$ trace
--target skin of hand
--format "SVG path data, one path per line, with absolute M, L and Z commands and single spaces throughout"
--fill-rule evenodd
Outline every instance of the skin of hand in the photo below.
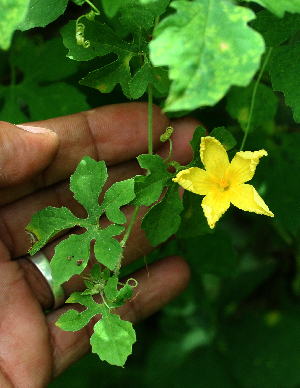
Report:
M 46 315 L 42 312 L 53 304 L 51 291 L 45 280 L 30 260 L 24 258 L 30 247 L 29 237 L 24 230 L 33 214 L 47 206 L 67 207 L 78 216 L 85 217 L 85 210 L 74 199 L 69 187 L 69 178 L 84 155 L 88 155 L 97 160 L 103 160 L 107 163 L 109 176 L 105 189 L 115 182 L 143 173 L 135 158 L 142 153 L 147 153 L 148 136 L 147 132 L 148 106 L 144 103 L 130 103 L 107 106 L 64 117 L 23 124 L 25 130 L 7 122 L 0 122 L 0 271 L 1 277 L 0 310 L 0 388 L 43 388 L 78 360 L 91 351 L 89 341 L 96 317 L 84 328 L 76 332 L 65 332 L 54 325 L 60 315 L 75 305 L 66 305 Z M 135 324 L 163 307 L 180 294 L 188 285 L 190 274 L 188 265 L 181 257 L 171 256 L 157 262 L 131 275 L 138 280 L 138 286 L 135 290 L 136 297 L 117 310 L 122 319 L 128 320 Z M 171 121 L 154 105 L 153 121 L 154 137 L 153 141 L 155 152 L 165 159 L 169 155 L 168 142 L 162 144 L 158 138 L 170 124 L 174 127 L 172 159 L 186 165 L 193 156 L 189 141 L 198 122 L 189 118 Z M 123 266 L 152 251 L 139 222 L 148 209 L 142 208 L 136 221 L 125 249 Z M 83 289 L 82 277 L 75 276 L 63 285 L 67 297 L 73 292 Z M 49 243 L 42 251 L 50 260 L 57 244 L 66 234 Z M 129 223 L 134 208 L 126 205 L 123 209 Z M 96 260 L 91 257 L 88 270 Z M 108 221 L 100 219 L 104 226 Z

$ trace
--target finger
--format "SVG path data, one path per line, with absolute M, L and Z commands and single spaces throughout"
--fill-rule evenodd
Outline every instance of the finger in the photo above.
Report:
M 30 221 L 33 214 L 47 206 L 61 207 L 62 206 L 68 207 L 77 217 L 86 217 L 85 209 L 74 200 L 73 195 L 69 188 L 69 181 L 65 181 L 21 199 L 12 204 L 2 207 L 0 215 L 0 236 L 5 240 L 13 258 L 19 257 L 25 254 L 30 247 L 29 239 L 24 230 Z M 183 165 L 188 163 L 192 157 L 192 150 L 190 146 L 189 141 L 192 137 L 194 129 L 199 124 L 196 120 L 187 119 L 186 121 L 182 120 L 174 122 L 174 137 L 172 134 L 173 144 L 172 160 L 173 158 Z M 138 174 L 145 173 L 139 167 L 136 161 L 131 161 L 112 166 L 108 169 L 109 177 L 103 192 L 114 182 L 126 179 Z M 164 159 L 169 153 L 169 144 L 167 142 L 162 144 L 158 151 Z
M 15 188 L 5 189 L 0 189 L 0 204 L 7 203 L 42 188 L 69 178 L 76 168 L 83 156 L 87 155 L 96 160 L 104 160 L 107 165 L 113 165 L 131 159 L 139 154 L 147 152 L 148 144 L 148 103 L 128 103 L 107 106 L 67 116 L 36 122 L 24 124 L 24 128 L 28 125 L 48 128 L 58 134 L 60 146 L 52 165 L 45 171 Z M 159 136 L 169 124 L 167 116 L 162 114 L 158 106 L 153 106 L 153 135 L 154 147 L 159 143 Z M 15 162 L 18 169 L 22 164 L 22 173 L 27 176 L 30 165 L 23 163 L 19 157 Z M 8 133 L 12 125 L 4 122 L 4 135 Z M 38 159 L 31 157 L 31 164 L 37 163 Z M 10 151 L 9 156 L 13 155 Z
M 156 262 L 149 266 L 149 274 L 146 269 L 140 270 L 132 275 L 138 282 L 138 287 L 135 288 L 134 296 L 123 306 L 116 311 L 123 320 L 127 320 L 135 324 L 159 310 L 182 293 L 187 286 L 190 278 L 190 271 L 186 262 L 181 258 L 176 256 L 172 256 Z M 54 369 L 53 380 L 57 377 L 91 350 L 89 342 L 91 334 L 93 333 L 93 327 L 96 322 L 96 317 L 84 328 L 76 332 L 66 332 L 54 325 L 60 315 L 70 309 L 76 308 L 76 305 L 67 305 L 62 308 L 51 313 L 47 317 L 51 337 L 53 342 L 54 356 Z
M 0 194 L 2 189 L 8 187 L 11 191 L 11 187 L 31 179 L 45 170 L 53 161 L 57 154 L 59 147 L 59 140 L 56 133 L 44 128 L 35 128 L 29 127 L 25 130 L 12 124 L 0 121 L 0 134 L 1 138 L 0 145 L 1 164 L 0 177 Z

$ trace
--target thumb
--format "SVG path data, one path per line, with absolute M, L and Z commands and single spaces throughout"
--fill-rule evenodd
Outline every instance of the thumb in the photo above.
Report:
M 22 125 L 16 126 L 6 122 L 0 121 L 0 188 L 5 188 L 15 186 L 23 183 L 38 175 L 50 165 L 54 159 L 59 149 L 59 140 L 56 133 L 45 128 Z

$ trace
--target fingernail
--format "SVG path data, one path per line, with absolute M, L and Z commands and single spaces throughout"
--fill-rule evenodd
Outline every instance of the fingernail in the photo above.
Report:
M 52 130 L 42 127 L 35 126 L 19 125 L 15 125 L 18 127 L 27 131 L 34 133 L 46 133 L 53 132 Z

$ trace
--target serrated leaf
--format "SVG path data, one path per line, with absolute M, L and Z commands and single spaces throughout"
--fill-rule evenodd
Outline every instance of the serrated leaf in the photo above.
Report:
M 265 85 L 260 83 L 257 88 L 255 98 L 254 105 L 249 130 L 253 131 L 264 123 L 273 119 L 277 111 L 278 100 L 271 88 Z M 245 88 L 233 87 L 226 96 L 227 102 L 226 109 L 232 118 L 237 119 L 243 130 L 246 130 L 250 116 L 250 109 L 253 92 L 255 86 L 255 82 L 253 82 Z
M 44 246 L 48 240 L 54 236 L 59 232 L 65 229 L 71 228 L 80 224 L 80 219 L 76 217 L 72 214 L 70 210 L 64 207 L 58 208 L 52 207 L 48 207 L 44 209 L 33 215 L 32 219 L 30 223 L 26 228 L 26 230 L 31 237 L 33 245 L 30 251 L 30 254 L 34 254 Z
M 256 16 L 251 10 L 233 5 L 221 0 L 196 0 L 192 2 L 180 1 L 172 2 L 171 6 L 176 9 L 177 13 L 173 14 L 162 20 L 155 31 L 155 39 L 150 42 L 150 58 L 155 66 L 169 66 L 169 78 L 173 81 L 170 90 L 165 107 L 165 111 L 190 110 L 203 106 L 216 104 L 226 93 L 231 85 L 246 86 L 251 80 L 260 65 L 260 59 L 265 47 L 263 37 L 246 24 Z
M 264 10 L 256 14 L 256 19 L 251 23 L 251 27 L 260 33 L 261 33 L 264 38 L 267 47 L 274 47 L 284 42 L 291 36 L 297 32 L 300 28 L 300 14 L 294 14 L 286 13 L 284 17 L 282 18 L 277 17 L 267 10 Z
M 130 81 L 130 92 L 131 96 L 135 99 L 140 98 L 146 91 L 150 82 L 160 93 L 165 94 L 169 91 L 170 81 L 168 78 L 168 73 L 166 70 L 159 67 L 153 67 L 146 63 L 138 71 Z
M 168 172 L 164 163 L 161 157 L 157 155 L 152 155 L 145 154 L 137 156 L 137 158 L 141 167 L 150 170 L 151 174 L 144 176 L 139 176 L 135 177 L 135 190 L 136 198 L 130 204 L 137 206 L 144 205 L 149 206 L 158 199 L 163 189 L 171 180 L 172 175 Z
M 273 57 L 270 69 L 270 74 L 272 82 L 273 88 L 276 91 L 280 91 L 284 93 L 285 97 L 286 104 L 293 109 L 293 117 L 296 122 L 300 122 L 300 99 L 299 95 L 300 81 L 300 65 L 299 61 L 300 51 L 300 43 L 297 43 L 292 46 L 285 47 L 278 53 Z
M 227 151 L 235 147 L 237 143 L 233 135 L 224 127 L 217 127 L 216 129 L 215 127 L 209 135 L 215 138 L 221 142 L 225 149 Z
M 206 135 L 206 131 L 201 125 L 197 126 L 194 132 L 192 140 L 190 142 L 194 154 L 191 163 L 186 167 L 203 167 L 200 157 L 200 149 L 201 137 L 207 136 Z
M 51 0 L 31 0 L 28 7 L 28 11 L 24 20 L 19 24 L 18 23 L 17 29 L 24 31 L 28 30 L 35 27 L 44 27 L 50 23 L 54 21 L 61 15 L 65 12 L 69 0 L 61 0 L 54 2 Z
M 183 206 L 178 191 L 178 184 L 171 183 L 165 195 L 161 201 L 150 208 L 150 209 L 143 218 L 141 225 L 141 228 L 146 231 L 146 235 L 150 243 L 153 247 L 167 240 L 172 234 L 176 233 L 180 225 L 181 220 L 179 215 L 183 208 Z
M 126 321 L 122 321 L 118 315 L 110 313 L 109 309 L 102 307 L 102 319 L 95 324 L 94 329 L 94 333 L 91 338 L 92 352 L 98 354 L 101 360 L 105 360 L 112 365 L 123 366 L 125 363 L 127 358 L 132 352 L 132 346 L 136 339 L 136 335 L 131 323 Z
M 84 295 L 80 292 L 75 292 L 67 299 L 66 303 L 79 303 L 87 307 L 87 309 L 80 313 L 73 309 L 67 311 L 66 313 L 62 314 L 56 323 L 56 327 L 57 326 L 66 331 L 77 331 L 86 326 L 93 317 L 98 314 L 101 314 L 103 310 L 102 306 L 95 302 L 91 295 Z
M 10 46 L 12 38 L 14 31 L 19 23 L 23 20 L 26 15 L 29 6 L 30 0 L 6 0 L 5 2 L 1 0 L 0 7 L 0 16 L 1 14 L 0 23 L 0 49 L 7 50 Z
M 211 233 L 211 230 L 208 225 L 206 217 L 204 215 L 203 210 L 201 205 L 203 197 L 200 196 L 189 191 L 185 190 L 182 199 L 184 208 L 180 214 L 181 220 L 180 226 L 176 234 L 176 238 L 183 238 L 199 236 L 207 233 Z
M 90 222 L 97 225 L 102 212 L 98 203 L 100 194 L 108 176 L 106 166 L 104 161 L 97 162 L 86 155 L 78 165 L 74 173 L 70 179 L 70 189 L 74 194 L 74 198 L 85 207 L 88 213 Z
M 282 17 L 284 16 L 285 12 L 296 13 L 300 13 L 300 5 L 299 0 L 275 0 L 277 1 L 271 0 L 245 0 L 248 1 L 253 1 L 257 3 L 266 8 L 277 16 Z
M 107 190 L 102 204 L 100 210 L 101 211 L 105 212 L 107 217 L 110 221 L 115 223 L 122 224 L 126 223 L 126 219 L 125 214 L 121 212 L 120 207 L 124 205 L 129 203 L 135 196 L 134 189 L 134 179 L 128 179 L 128 180 L 117 182 L 113 185 Z

